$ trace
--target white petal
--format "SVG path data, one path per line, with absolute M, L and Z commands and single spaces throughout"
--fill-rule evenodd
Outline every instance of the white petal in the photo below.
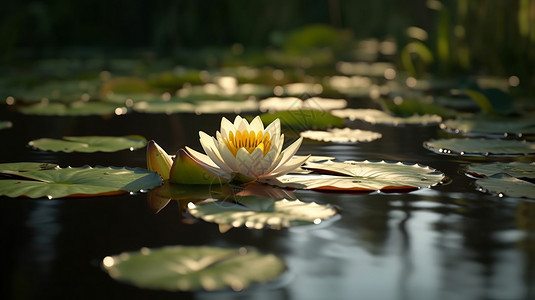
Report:
M 306 162 L 306 161 L 310 156 L 309 154 L 308 156 L 302 157 L 295 159 L 293 159 L 289 162 L 285 164 L 281 165 L 272 172 L 261 178 L 269 178 L 278 177 L 286 174 L 296 169 L 300 166 Z
M 270 137 L 277 137 L 281 135 L 281 132 L 280 121 L 278 118 L 275 120 L 266 127 L 265 132 L 269 133 L 270 135 Z
M 224 162 L 220 154 L 217 146 L 216 145 L 217 141 L 212 137 L 201 131 L 199 133 L 201 145 L 203 148 L 205 152 L 212 161 L 224 171 L 229 173 L 233 170 L 227 166 Z
M 256 133 L 261 132 L 259 131 L 264 131 L 264 126 L 260 117 L 261 116 L 256 116 L 252 121 L 250 124 L 251 130 L 252 130 Z
M 223 144 L 224 145 L 219 145 L 219 152 L 222 158 L 222 159 L 228 167 L 234 171 L 238 170 L 237 169 L 237 163 L 236 158 L 228 148 L 227 146 Z
M 282 148 L 283 148 L 284 138 L 284 134 L 282 134 L 280 140 L 279 138 L 278 143 L 272 145 L 272 149 L 270 149 L 270 152 L 273 151 L 277 154 L 276 155 L 272 163 L 271 167 L 267 170 L 266 169 L 266 173 L 270 173 L 277 167 L 278 167 L 283 157 L 281 154 Z
M 257 177 L 260 169 L 259 164 L 263 155 L 262 151 L 259 149 L 255 149 L 252 154 L 243 148 L 238 150 L 236 157 L 237 165 L 237 169 L 238 173 L 245 175 L 249 177 Z
M 220 128 L 222 136 L 227 139 L 229 131 L 230 132 L 235 132 L 236 130 L 236 129 L 233 123 L 232 124 L 229 120 L 224 117 L 223 117 L 221 121 L 221 128 Z
M 279 167 L 284 165 L 285 164 L 292 158 L 299 148 L 303 139 L 301 136 L 300 138 L 281 152 L 280 156 L 282 156 L 282 157 L 278 165 L 275 167 L 271 173 L 275 173 Z
M 247 120 L 243 118 L 238 115 L 235 120 L 234 123 L 234 125 L 238 131 L 245 131 L 249 132 L 251 129 L 251 128 Z

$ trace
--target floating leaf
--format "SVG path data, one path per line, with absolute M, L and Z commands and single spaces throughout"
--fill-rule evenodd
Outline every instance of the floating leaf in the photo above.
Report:
M 329 111 L 329 110 L 345 108 L 347 105 L 347 101 L 343 99 L 333 99 L 316 97 L 312 97 L 305 100 L 295 97 L 272 97 L 261 100 L 259 103 L 259 107 L 260 111 L 265 112 L 267 111 L 272 112 L 288 110 L 309 110 L 311 109 L 323 111 Z
M 444 121 L 440 126 L 445 131 L 467 135 L 499 136 L 516 135 L 516 136 L 531 135 L 535 134 L 535 117 L 530 118 L 526 117 L 522 118 L 502 117 L 481 117 L 474 119 L 453 119 Z
M 132 94 L 139 93 L 141 94 L 150 92 L 151 88 L 145 80 L 140 78 L 134 77 L 117 77 L 106 81 L 101 85 L 100 92 L 102 98 L 106 98 L 108 94 L 115 93 L 127 93 Z
M 518 156 L 535 154 L 535 143 L 531 143 L 524 141 L 510 140 L 488 139 L 464 138 L 465 139 L 454 138 L 450 139 L 437 139 L 424 142 L 423 146 L 429 150 L 439 154 L 473 156 Z
M 467 168 L 467 173 L 479 177 L 489 177 L 495 174 L 504 173 L 514 177 L 521 178 L 535 178 L 535 163 L 531 163 L 515 162 L 505 163 L 497 162 L 493 163 L 474 165 L 469 165 Z
M 45 99 L 48 101 L 75 102 L 80 100 L 87 101 L 96 97 L 99 83 L 99 81 L 71 80 L 73 81 L 56 81 L 44 83 L 29 89 L 25 88 L 15 89 L 9 92 L 18 101 L 20 101 L 27 103 L 32 103 L 39 102 Z
M 317 224 L 336 215 L 337 211 L 333 207 L 326 205 L 321 205 L 313 202 L 309 203 L 303 202 L 299 200 L 286 200 L 288 199 L 277 200 L 254 197 L 240 197 L 236 199 L 239 203 L 232 202 L 214 201 L 192 205 L 188 205 L 189 211 L 191 215 L 209 222 L 213 222 L 223 226 L 229 226 L 236 227 L 245 226 L 249 228 L 260 229 L 267 227 L 278 229 L 299 225 L 304 225 Z
M 444 118 L 449 118 L 458 117 L 462 114 L 458 111 L 452 109 L 446 108 L 440 105 L 427 101 L 427 99 L 412 99 L 401 99 L 401 101 L 383 99 L 381 103 L 384 105 L 385 109 L 398 116 L 410 117 L 415 114 L 420 115 L 437 115 Z
M 12 127 L 12 123 L 9 121 L 0 121 L 0 130 L 3 129 L 10 128 Z
M 381 134 L 376 132 L 368 131 L 357 129 L 344 128 L 344 129 L 333 128 L 326 131 L 317 131 L 309 130 L 299 133 L 302 137 L 315 140 L 327 142 L 343 143 L 354 142 L 369 142 L 381 138 L 382 136 Z
M 239 113 L 243 111 L 258 111 L 258 102 L 252 98 L 247 100 L 234 101 L 220 100 L 205 100 L 194 103 L 170 101 L 164 102 L 147 102 L 143 101 L 135 104 L 133 109 L 138 112 L 149 113 L 164 113 L 168 114 L 177 113 L 195 113 L 199 114 L 208 113 Z
M 501 196 L 535 198 L 535 184 L 510 176 L 506 174 L 500 173 L 501 174 L 496 174 L 486 178 L 476 180 L 476 185 L 479 186 L 479 190 L 497 194 Z
M 63 140 L 57 139 L 43 138 L 31 141 L 28 144 L 33 147 L 41 150 L 59 152 L 59 151 L 66 152 L 82 152 L 86 153 L 97 152 L 113 152 L 127 149 L 134 150 L 145 146 L 147 142 L 144 137 L 136 135 L 131 135 L 129 136 L 120 137 L 104 136 L 87 136 L 73 137 L 75 136 L 63 137 Z
M 297 110 L 293 111 L 281 111 L 273 113 L 265 113 L 260 116 L 264 124 L 271 124 L 275 119 L 279 118 L 281 125 L 286 128 L 291 128 L 296 130 L 328 128 L 333 127 L 340 127 L 344 125 L 344 120 L 329 113 L 324 111 L 314 110 Z
M 266 182 L 277 186 L 303 189 L 350 192 L 393 191 L 408 191 L 433 186 L 441 182 L 444 178 L 444 174 L 436 170 L 429 167 L 416 164 L 408 164 L 400 162 L 395 163 L 382 161 L 377 162 L 367 161 L 362 161 L 358 162 L 354 161 L 338 162 L 327 161 L 323 163 L 307 163 L 302 167 L 321 174 L 316 174 L 298 175 L 290 174 L 279 177 L 275 180 L 271 180 Z
M 117 113 L 117 109 L 121 109 L 121 113 L 126 112 L 126 108 L 123 109 L 112 103 L 79 101 L 68 104 L 60 103 L 52 103 L 44 102 L 27 106 L 22 106 L 17 109 L 23 114 L 36 115 L 70 116 L 106 115 Z
M 4 195 L 10 197 L 22 197 L 39 198 L 43 197 L 52 198 L 110 195 L 131 192 L 137 192 L 150 189 L 160 185 L 163 182 L 158 174 L 147 170 L 134 168 L 96 167 L 82 167 L 80 168 L 71 168 L 22 171 L 18 172 L 10 171 L 4 173 L 21 177 L 18 179 L 8 179 L 0 180 L 0 195 Z M 0 170 L 2 170 L 2 165 L 0 165 Z
M 342 110 L 335 110 L 331 111 L 332 114 L 341 118 L 347 118 L 350 120 L 358 119 L 373 124 L 380 124 L 397 126 L 404 125 L 432 125 L 439 124 L 443 119 L 437 115 L 414 115 L 407 117 L 401 117 L 393 116 L 383 111 L 374 109 L 344 109 Z
M 16 174 L 20 172 L 37 171 L 42 170 L 57 169 L 60 167 L 56 164 L 49 163 L 31 162 L 18 162 L 14 163 L 0 163 L 0 173 L 5 174 Z
M 129 283 L 141 288 L 175 291 L 177 290 L 188 291 L 205 290 L 210 291 L 226 289 L 230 288 L 237 291 L 244 289 L 255 283 L 265 283 L 276 279 L 286 270 L 286 266 L 282 260 L 271 254 L 262 254 L 253 249 L 245 248 L 197 247 L 174 246 L 155 249 L 142 248 L 139 252 L 128 252 L 113 256 L 108 256 L 103 259 L 102 264 L 104 268 L 112 278 Z

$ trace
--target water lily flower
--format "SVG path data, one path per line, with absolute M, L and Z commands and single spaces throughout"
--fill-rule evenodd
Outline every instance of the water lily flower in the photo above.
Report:
M 216 138 L 199 131 L 200 141 L 206 155 L 187 147 L 186 149 L 194 160 L 203 167 L 223 178 L 230 179 L 236 179 L 244 181 L 269 179 L 284 175 L 302 165 L 309 157 L 305 156 L 292 159 L 303 141 L 301 137 L 283 151 L 284 136 L 281 132 L 280 122 L 278 118 L 265 128 L 259 116 L 255 117 L 251 122 L 237 115 L 233 123 L 226 118 L 222 118 L 220 131 L 216 131 Z

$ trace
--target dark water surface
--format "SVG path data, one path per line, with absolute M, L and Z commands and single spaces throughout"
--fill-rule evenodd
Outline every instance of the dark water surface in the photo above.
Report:
M 3 299 L 329 299 L 535 299 L 535 201 L 516 198 L 502 198 L 476 191 L 473 180 L 463 175 L 461 168 L 469 162 L 432 153 L 422 147 L 422 141 L 443 135 L 438 127 L 399 127 L 375 126 L 352 122 L 350 127 L 379 131 L 383 134 L 383 139 L 363 144 L 330 144 L 306 141 L 297 154 L 331 155 L 340 160 L 385 159 L 419 163 L 439 169 L 451 180 L 450 184 L 403 194 L 339 194 L 296 191 L 296 196 L 303 201 L 313 201 L 335 205 L 341 210 L 341 218 L 326 224 L 280 230 L 255 230 L 239 228 L 221 234 L 217 225 L 200 221 L 189 224 L 182 223 L 178 203 L 172 202 L 156 215 L 147 208 L 147 194 L 73 199 L 15 199 L 0 197 Z M 100 267 L 100 261 L 106 256 L 147 247 L 159 247 L 168 245 L 253 246 L 264 252 L 273 253 L 284 259 L 289 271 L 276 283 L 251 288 L 241 292 L 190 293 L 145 290 L 113 280 Z M 32 161 L 58 163 L 61 167 L 91 165 L 145 167 L 145 149 L 107 154 L 101 153 L 88 154 L 52 153 L 33 150 L 25 146 L 29 140 L 44 137 L 58 138 L 70 135 L 115 135 L 138 134 L 154 140 L 170 153 L 187 145 L 199 150 L 198 130 L 212 134 L 219 129 L 220 115 L 196 115 L 192 114 L 158 115 L 131 114 L 109 118 L 93 117 L 51 117 L 25 116 L 3 110 L 0 118 L 14 122 L 13 128 L 0 131 L 2 162 Z

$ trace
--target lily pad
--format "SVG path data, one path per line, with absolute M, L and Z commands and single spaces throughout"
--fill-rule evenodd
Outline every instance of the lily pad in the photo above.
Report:
M 450 139 L 437 139 L 424 142 L 423 146 L 429 150 L 439 154 L 452 155 L 472 156 L 476 157 L 487 156 L 519 156 L 535 154 L 535 143 L 530 143 L 525 141 L 511 140 L 489 139 L 463 138 L 464 139 L 455 138 Z
M 462 114 L 466 114 L 455 110 L 444 107 L 426 99 L 412 99 L 403 99 L 400 101 L 383 99 L 381 103 L 389 111 L 393 113 L 398 116 L 405 116 L 409 117 L 415 114 L 422 115 L 436 115 L 440 116 L 444 118 L 450 118 L 457 117 Z
M 63 138 L 62 140 L 58 139 L 43 138 L 31 141 L 28 144 L 33 147 L 41 150 L 59 152 L 59 151 L 66 152 L 82 152 L 86 153 L 97 152 L 112 152 L 129 149 L 130 151 L 146 146 L 147 141 L 143 136 L 131 135 L 129 136 L 120 137 L 104 136 L 84 136 L 76 137 L 72 136 Z
M 127 282 L 140 288 L 174 291 L 180 290 L 185 291 L 205 290 L 210 291 L 227 289 L 242 290 L 256 283 L 265 283 L 277 279 L 286 269 L 286 265 L 282 260 L 271 254 L 263 254 L 253 249 L 247 248 L 231 248 L 211 247 L 173 246 L 155 249 L 143 248 L 137 252 L 127 252 L 114 256 L 108 256 L 103 259 L 102 265 L 111 277 L 117 280 Z
M 49 82 L 30 88 L 20 88 L 12 90 L 11 94 L 17 101 L 21 101 L 27 103 L 34 103 L 39 102 L 46 98 L 49 101 L 74 102 L 82 100 L 87 101 L 96 97 L 100 82 L 96 80 L 85 81 L 85 80 L 72 80 L 68 81 L 61 81 Z
M 440 126 L 443 130 L 450 132 L 473 136 L 501 136 L 514 135 L 518 136 L 531 135 L 535 134 L 535 117 L 528 118 L 526 117 L 522 118 L 500 117 L 481 117 L 474 119 L 453 119 L 444 121 Z
M 213 222 L 223 226 L 229 226 L 236 227 L 245 226 L 249 228 L 260 229 L 267 227 L 278 229 L 299 225 L 319 224 L 324 220 L 331 218 L 337 214 L 337 210 L 331 206 L 318 204 L 313 202 L 309 203 L 298 200 L 289 200 L 285 199 L 279 200 L 269 199 L 254 197 L 238 197 L 239 204 L 234 202 L 214 201 L 188 205 L 189 211 L 191 215 L 209 222 Z
M 358 119 L 373 124 L 379 124 L 396 126 L 409 125 L 434 125 L 439 124 L 443 119 L 437 115 L 427 115 L 429 114 L 421 115 L 414 115 L 406 117 L 393 116 L 383 111 L 374 109 L 344 109 L 342 110 L 335 110 L 331 111 L 332 114 L 341 118 L 347 118 L 352 121 Z
M 301 131 L 301 130 L 312 129 L 319 129 L 335 127 L 340 127 L 344 125 L 344 119 L 333 115 L 325 111 L 313 110 L 307 109 L 309 110 L 299 110 L 281 111 L 273 113 L 267 113 L 260 115 L 261 118 L 264 124 L 269 124 L 279 117 L 281 126 Z
M 167 114 L 180 113 L 195 113 L 200 114 L 207 113 L 240 113 L 244 111 L 258 111 L 258 102 L 252 98 L 247 100 L 232 101 L 226 100 L 205 100 L 194 103 L 170 101 L 162 102 L 148 102 L 144 101 L 134 104 L 134 110 L 138 112 L 149 113 L 163 113 Z
M 467 168 L 467 173 L 474 176 L 479 177 L 489 177 L 496 174 L 503 173 L 507 174 L 514 177 L 521 178 L 528 178 L 535 179 L 535 163 L 531 163 L 515 162 L 505 163 L 497 162 L 493 163 L 474 165 L 469 165 Z
M 20 172 L 37 171 L 42 170 L 59 169 L 59 165 L 50 163 L 30 162 L 16 162 L 14 163 L 0 163 L 0 174 L 16 174 Z
M 15 170 L 13 165 L 8 165 L 7 171 L 0 163 L 0 169 L 2 173 L 19 177 L 15 179 L 4 179 L 0 180 L 0 195 L 4 195 L 10 197 L 22 197 L 39 198 L 46 197 L 50 199 L 54 198 L 71 197 L 96 196 L 119 194 L 129 192 L 137 192 L 150 189 L 161 185 L 162 181 L 161 177 L 156 173 L 147 170 L 134 168 L 98 167 L 62 168 L 39 170 L 33 170 L 34 166 L 30 166 L 31 170 L 27 171 Z M 22 165 L 17 169 L 28 168 L 28 165 Z
M 44 102 L 27 106 L 22 106 L 17 109 L 23 114 L 36 115 L 68 116 L 104 115 L 117 114 L 117 109 L 121 109 L 121 114 L 126 111 L 126 108 L 123 109 L 112 103 L 98 102 L 88 102 L 80 101 L 67 104 L 63 103 L 52 103 Z
M 12 123 L 9 121 L 0 121 L 0 130 L 3 129 L 10 128 L 12 127 Z
M 502 197 L 505 196 L 514 197 L 535 198 L 535 184 L 521 179 L 510 176 L 506 174 L 500 173 L 501 174 L 496 174 L 486 178 L 476 180 L 476 184 L 479 188 L 480 192 L 481 191 L 497 194 Z
M 265 112 L 267 111 L 272 112 L 288 110 L 307 110 L 312 109 L 324 111 L 329 111 L 329 110 L 345 108 L 347 105 L 347 101 L 344 99 L 332 99 L 328 98 L 312 97 L 305 100 L 295 97 L 272 97 L 261 100 L 259 103 L 259 107 L 260 111 Z
M 335 128 L 325 131 L 318 131 L 308 130 L 300 133 L 301 136 L 309 139 L 327 142 L 343 143 L 356 142 L 369 142 L 381 138 L 382 134 L 375 132 L 357 129 L 344 128 L 342 129 Z
M 306 174 L 288 174 L 269 181 L 267 183 L 282 187 L 317 190 L 349 192 L 363 192 L 382 191 L 386 192 L 409 191 L 417 189 L 430 187 L 440 183 L 444 178 L 444 174 L 430 167 L 417 164 L 410 164 L 399 162 L 389 162 L 381 161 L 375 162 L 366 160 L 358 162 L 354 161 L 338 162 L 329 161 L 322 163 L 307 163 L 302 168 L 314 171 L 316 173 Z

